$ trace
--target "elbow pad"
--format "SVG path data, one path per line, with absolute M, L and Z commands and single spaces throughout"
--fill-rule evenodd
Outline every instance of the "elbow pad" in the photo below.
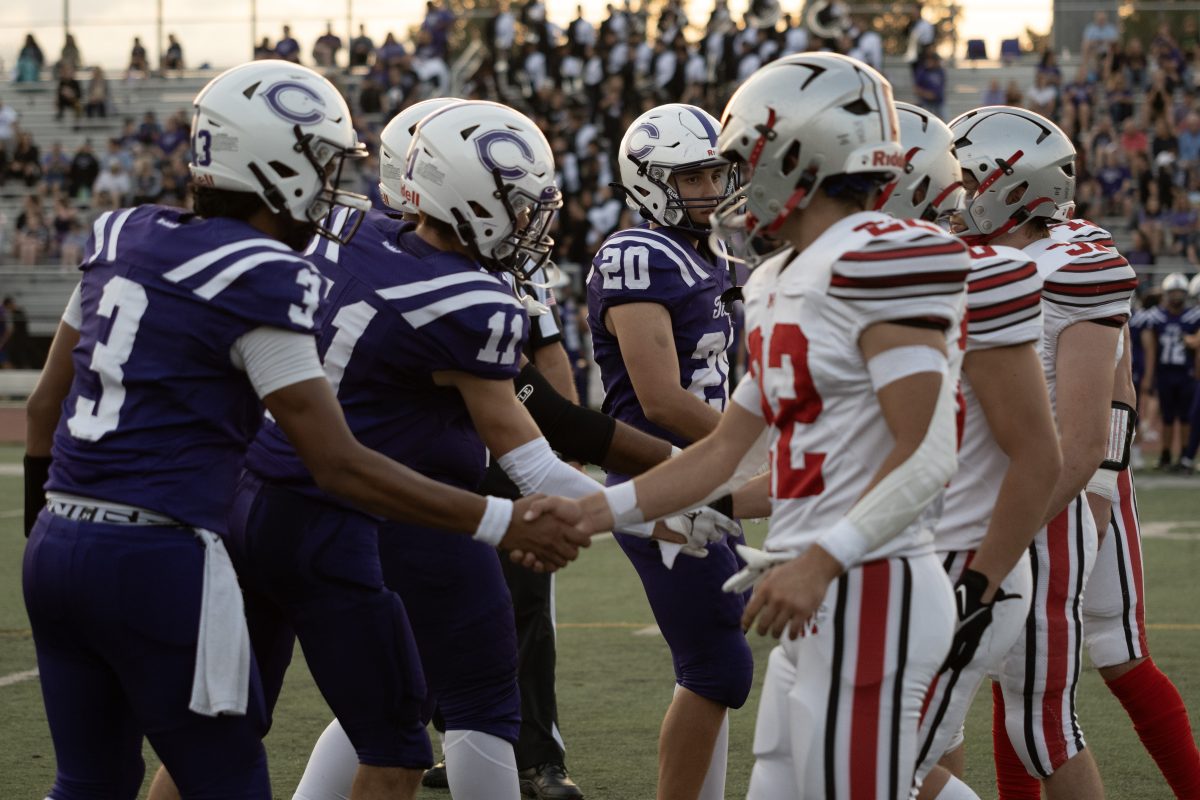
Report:
M 574 404 L 558 393 L 531 362 L 523 368 L 515 380 L 516 395 L 524 405 L 552 448 L 569 459 L 585 463 L 600 464 L 606 460 L 616 427 L 616 420 L 606 415 Z
M 863 557 L 889 541 L 909 526 L 942 491 L 957 469 L 956 402 L 953 382 L 943 379 L 943 386 L 924 439 L 909 458 L 890 472 L 852 507 L 843 519 L 821 536 L 817 543 L 847 568 L 860 564 Z

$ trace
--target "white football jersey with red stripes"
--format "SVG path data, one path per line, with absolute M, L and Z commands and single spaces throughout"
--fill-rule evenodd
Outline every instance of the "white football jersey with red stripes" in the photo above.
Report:
M 1039 342 L 1042 334 L 1041 278 L 1033 261 L 1021 251 L 1013 247 L 971 247 L 972 267 L 968 279 L 965 349 L 967 353 L 976 350 Z M 936 547 L 939 552 L 975 550 L 985 536 L 1000 487 L 1008 467 L 1008 458 L 995 441 L 978 400 L 965 373 L 960 377 L 964 413 L 959 458 L 959 467 L 946 492 L 943 514 L 935 533 Z
M 1104 228 L 1086 219 L 1078 218 L 1050 225 L 1048 229 L 1052 238 L 1057 241 L 1074 243 L 1085 242 L 1115 249 L 1112 234 Z
M 734 400 L 771 425 L 772 513 L 766 546 L 773 550 L 802 551 L 844 516 L 863 493 L 895 442 L 882 415 L 858 341 L 864 330 L 878 323 L 916 319 L 944 329 L 948 349 L 956 348 L 966 303 L 965 282 L 970 266 L 966 245 L 932 225 L 917 221 L 901 221 L 877 212 L 859 212 L 831 226 L 801 254 L 783 253 L 760 266 L 745 287 L 750 372 L 735 391 Z M 936 502 L 894 539 L 867 555 L 864 560 L 923 554 L 932 551 L 932 532 L 941 504 Z
M 1024 248 L 1024 253 L 1035 261 L 1043 279 L 1042 302 L 1044 321 L 1041 352 L 1052 408 L 1056 410 L 1056 363 L 1059 337 L 1065 329 L 1077 323 L 1089 321 L 1122 326 L 1130 314 L 1131 297 L 1137 285 L 1136 273 L 1126 260 L 1115 251 L 1101 245 L 1088 242 L 1065 242 L 1046 237 Z

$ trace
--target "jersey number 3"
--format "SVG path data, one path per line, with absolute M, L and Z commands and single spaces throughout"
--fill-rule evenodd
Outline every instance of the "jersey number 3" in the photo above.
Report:
M 118 427 L 120 411 L 126 396 L 123 367 L 130 357 L 141 319 L 147 308 L 148 302 L 146 291 L 140 284 L 126 278 L 117 276 L 112 278 L 104 285 L 97 311 L 101 317 L 113 319 L 107 342 L 97 341 L 93 348 L 90 369 L 99 376 L 101 387 L 100 398 L 94 399 L 82 396 L 77 397 L 75 409 L 67 424 L 72 436 L 82 440 L 95 441 Z
M 772 494 L 778 499 L 793 499 L 819 495 L 824 491 L 822 469 L 826 453 L 793 452 L 793 439 L 797 426 L 815 423 L 824 407 L 808 367 L 808 341 L 798 324 L 775 324 L 765 363 L 762 358 L 763 339 L 759 328 L 752 331 L 748 342 L 752 359 L 761 365 L 760 386 L 763 397 L 768 399 L 772 424 L 780 431 L 775 447 Z

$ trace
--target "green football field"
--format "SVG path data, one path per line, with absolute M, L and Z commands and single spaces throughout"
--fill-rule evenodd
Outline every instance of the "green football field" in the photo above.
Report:
M 590 800 L 643 800 L 654 797 L 657 728 L 673 691 L 671 660 L 632 570 L 611 538 L 603 538 L 558 578 L 560 724 L 568 746 L 568 767 Z M 54 754 L 42 709 L 34 652 L 20 591 L 21 554 L 19 451 L 0 448 L 0 799 L 42 798 L 54 779 Z M 1200 606 L 1200 482 L 1163 481 L 1148 477 L 1139 498 L 1147 536 L 1144 544 L 1151 648 L 1157 662 L 1175 681 L 1191 709 L 1200 708 L 1200 622 L 1195 609 Z M 1082 726 L 1099 763 L 1110 799 L 1149 800 L 1172 797 L 1121 709 L 1093 669 L 1086 670 L 1078 699 Z M 330 718 L 298 651 L 267 742 L 276 798 L 290 798 L 314 741 Z M 732 715 L 728 798 L 744 797 L 752 761 L 751 743 L 758 691 L 771 642 L 752 635 L 758 679 L 746 707 Z M 968 782 L 985 798 L 995 797 L 990 756 L 990 702 L 985 698 L 977 702 L 968 724 Z M 446 792 L 423 790 L 422 800 L 450 797 Z M 146 749 L 148 776 L 158 763 Z M 757 528 L 750 535 L 757 543 L 764 533 Z

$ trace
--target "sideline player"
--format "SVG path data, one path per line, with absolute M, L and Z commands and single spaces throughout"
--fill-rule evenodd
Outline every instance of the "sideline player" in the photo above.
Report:
M 1034 262 L 1013 247 L 972 247 L 964 343 L 950 357 L 962 359 L 961 393 L 964 411 L 958 470 L 950 482 L 935 534 L 936 552 L 956 589 L 959 625 L 949 658 L 934 681 L 920 729 L 915 780 L 921 800 L 978 800 L 977 795 L 937 761 L 960 745 L 965 718 L 982 680 L 996 667 L 1023 630 L 1032 588 L 1027 548 L 1041 525 L 1061 461 L 1043 372 L 1036 348 L 1042 329 L 1040 280 Z M 928 112 L 908 103 L 896 103 L 907 170 L 898 180 L 884 188 L 882 210 L 902 219 L 945 220 L 961 203 L 962 172 L 953 151 L 953 135 L 946 124 Z
M 1182 460 L 1189 440 L 1189 416 L 1196 384 L 1195 353 L 1188 347 L 1186 339 L 1200 330 L 1200 321 L 1187 309 L 1188 281 L 1182 273 L 1171 273 L 1164 278 L 1161 285 L 1162 302 L 1145 316 L 1141 333 L 1145 360 L 1145 369 L 1141 389 L 1144 395 L 1153 393 L 1157 395 L 1161 419 L 1162 452 L 1157 466 L 1161 470 L 1188 471 L 1181 462 L 1173 462 L 1172 456 L 1177 436 Z
M 1075 150 L 1069 139 L 1049 120 L 1020 108 L 997 106 L 970 111 L 951 122 L 967 200 L 958 220 L 963 237 L 973 244 L 1012 246 L 1034 260 L 1043 279 L 1041 355 L 1058 430 L 1063 463 L 1042 528 L 1030 549 L 1034 591 L 1025 633 L 1003 661 L 993 694 L 996 707 L 995 754 L 1002 798 L 1020 796 L 1004 779 L 1018 761 L 1043 782 L 1048 798 L 1103 798 L 1098 771 L 1076 719 L 1075 698 L 1081 666 L 1083 637 L 1082 598 L 1096 556 L 1097 532 L 1083 491 L 1104 458 L 1119 334 L 1128 317 L 1136 276 L 1124 259 L 1101 245 L 1060 243 L 1050 237 L 1049 226 L 1073 206 Z
M 87 797 L 135 798 L 142 781 L 141 741 L 145 735 L 177 781 L 183 797 L 268 798 L 262 688 L 253 665 L 237 582 L 220 536 L 245 447 L 266 405 L 326 489 L 381 515 L 414 518 L 536 551 L 546 564 L 560 564 L 575 554 L 575 544 L 554 529 L 532 530 L 511 502 L 486 499 L 431 481 L 359 445 L 350 434 L 320 367 L 313 338 L 321 279 L 294 251 L 313 236 L 332 207 L 363 207 L 367 199 L 334 189 L 343 160 L 362 156 L 344 101 L 328 81 L 304 67 L 262 62 L 231 69 L 211 81 L 195 99 L 192 170 L 198 214 L 154 206 L 112 212 L 97 219 L 77 298 L 68 309 L 61 332 L 78 331 L 71 383 L 61 417 L 44 398 L 61 391 L 70 368 L 56 360 L 30 409 L 31 443 L 44 443 L 49 425 L 56 425 L 45 506 L 32 531 L 25 558 L 24 585 L 59 769 L 51 796 L 59 800 Z M 367 769 L 378 790 L 388 777 Z M 54 356 L 67 355 L 66 341 L 53 347 Z
M 732 326 L 723 295 L 730 286 L 725 260 L 707 246 L 711 210 L 736 187 L 729 163 L 717 154 L 717 121 L 699 107 L 669 103 L 648 110 L 631 123 L 619 147 L 618 164 L 621 188 L 629 208 L 639 213 L 644 224 L 612 234 L 599 247 L 588 276 L 588 310 L 595 357 L 606 392 L 602 410 L 621 421 L 683 447 L 704 437 L 717 426 L 728 397 L 728 349 L 732 343 Z M 738 624 L 744 605 L 742 597 L 721 592 L 721 585 L 740 568 L 731 542 L 716 543 L 704 559 L 671 562 L 670 548 L 617 531 L 616 539 L 637 571 L 674 663 L 676 689 L 660 730 L 657 795 L 660 800 L 724 798 L 728 737 L 728 709 L 742 707 L 754 677 L 751 652 Z M 628 480 L 626 475 L 612 472 L 608 484 Z M 708 770 L 695 768 L 711 752 Z
M 751 365 L 715 431 L 662 467 L 579 502 L 540 501 L 535 508 L 583 512 L 582 530 L 597 530 L 667 513 L 743 477 L 764 430 L 772 443 L 772 508 L 767 546 L 728 588 L 743 588 L 762 576 L 742 622 L 772 636 L 789 635 L 772 651 L 759 707 L 749 799 L 902 797 L 911 786 L 922 700 L 952 641 L 955 615 L 951 587 L 932 547 L 933 502 L 955 470 L 955 386 L 946 355 L 960 328 L 969 262 L 965 245 L 926 222 L 898 220 L 866 209 L 881 186 L 900 175 L 904 164 L 888 82 L 861 62 L 824 52 L 784 58 L 755 73 L 735 94 L 725 111 L 718 151 L 751 174 L 740 195 L 716 209 L 720 229 L 776 239 L 785 249 L 757 267 L 745 289 Z
M 421 121 L 410 146 L 405 179 L 420 214 L 415 228 L 379 212 L 367 214 L 360 234 L 349 248 L 319 242 L 311 257 L 332 285 L 323 312 L 319 349 L 353 431 L 370 445 L 429 476 L 467 489 L 482 479 L 488 450 L 525 494 L 542 491 L 579 496 L 597 487 L 592 479 L 557 459 L 512 389 L 527 324 L 524 308 L 497 273 L 540 263 L 549 253 L 548 227 L 559 201 L 549 144 L 526 116 L 494 103 L 466 102 L 444 108 Z M 499 563 L 491 549 L 449 539 L 419 521 L 387 523 L 375 536 L 375 522 L 320 495 L 280 429 L 268 422 L 250 449 L 230 528 L 244 564 L 243 583 L 266 603 L 253 603 L 250 616 L 266 605 L 284 617 L 275 629 L 288 646 L 294 629 L 315 677 L 340 721 L 321 742 L 345 730 L 362 764 L 389 752 L 405 766 L 429 766 L 428 743 L 420 720 L 435 703 L 446 724 L 445 754 L 450 788 L 459 800 L 517 798 L 520 794 L 513 750 L 519 723 L 514 619 Z M 396 741 L 397 731 L 378 727 L 372 686 L 353 681 L 344 664 L 360 660 L 364 646 L 330 623 L 331 603 L 321 602 L 363 547 L 378 553 L 383 582 L 402 599 L 417 647 L 399 654 L 428 685 L 428 701 L 421 713 L 410 707 L 405 741 Z M 279 690 L 290 646 L 259 653 L 269 698 Z M 339 558 L 332 557 L 352 525 L 370 532 Z M 334 220 L 335 229 L 360 225 L 348 212 Z M 303 781 L 297 796 L 312 797 L 318 789 Z M 319 742 L 312 761 L 328 761 Z

